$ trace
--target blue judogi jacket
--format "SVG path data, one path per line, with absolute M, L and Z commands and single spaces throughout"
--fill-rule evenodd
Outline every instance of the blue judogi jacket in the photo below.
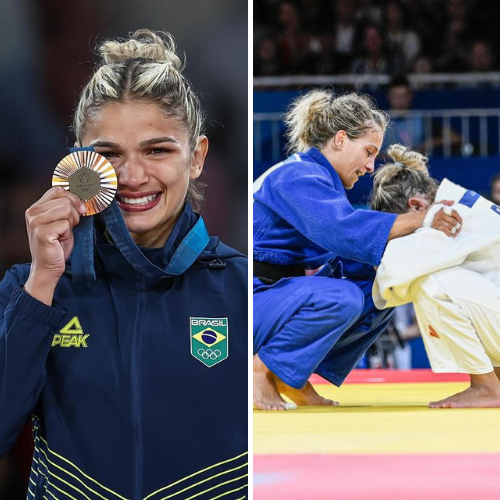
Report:
M 247 266 L 245 257 L 212 237 L 202 249 L 194 244 L 199 218 L 187 204 L 165 246 L 159 249 L 138 249 L 126 232 L 120 249 L 105 236 L 103 228 L 95 228 L 95 280 L 73 280 L 74 256 L 56 287 L 52 308 L 27 295 L 22 288 L 29 274 L 29 265 L 13 266 L 0 285 L 0 457 L 12 447 L 32 413 L 35 447 L 28 498 L 127 499 L 195 498 L 201 500 L 220 496 L 226 500 L 246 498 L 248 410 L 247 395 Z M 192 339 L 194 334 L 200 340 L 200 319 L 225 326 L 206 329 L 205 345 Z M 227 348 L 227 358 L 210 366 L 202 362 L 221 355 L 217 345 Z M 182 262 L 188 268 L 176 275 L 176 262 Z M 214 335 L 220 343 L 210 349 Z
M 318 149 L 312 148 L 305 153 L 297 153 L 265 172 L 254 184 L 254 216 L 253 229 L 254 245 L 253 256 L 256 261 L 282 265 L 302 265 L 314 269 L 338 258 L 342 258 L 375 266 L 380 263 L 389 234 L 397 215 L 365 210 L 355 210 L 348 201 L 344 187 L 336 171 Z

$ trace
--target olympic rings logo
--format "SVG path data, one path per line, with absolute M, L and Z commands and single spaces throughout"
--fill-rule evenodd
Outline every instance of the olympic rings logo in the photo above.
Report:
M 221 351 L 217 349 L 216 350 L 199 348 L 197 352 L 198 355 L 203 359 L 208 359 L 215 360 L 222 355 Z

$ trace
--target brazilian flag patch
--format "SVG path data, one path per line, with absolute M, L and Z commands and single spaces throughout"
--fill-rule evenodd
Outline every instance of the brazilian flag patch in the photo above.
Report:
M 228 357 L 228 318 L 212 318 L 190 317 L 191 355 L 208 367 L 211 367 L 219 363 Z

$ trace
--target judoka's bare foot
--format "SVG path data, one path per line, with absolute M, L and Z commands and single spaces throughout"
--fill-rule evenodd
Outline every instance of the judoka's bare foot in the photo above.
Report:
M 284 400 L 281 397 L 275 382 L 274 375 L 259 358 L 258 354 L 255 354 L 253 361 L 253 397 L 255 408 L 262 410 L 283 410 L 296 409 L 296 405 L 292 403 L 288 403 Z
M 499 380 L 500 380 L 500 367 L 494 367 L 494 372 Z
M 471 387 L 463 391 L 437 402 L 431 402 L 429 405 L 430 408 L 495 408 L 500 407 L 500 381 L 494 371 L 487 374 L 477 375 L 471 375 Z
M 287 396 L 299 406 L 339 406 L 338 402 L 325 398 L 318 394 L 310 382 L 306 382 L 305 386 L 300 389 L 296 389 L 288 385 L 276 376 L 275 377 L 275 382 L 280 393 Z

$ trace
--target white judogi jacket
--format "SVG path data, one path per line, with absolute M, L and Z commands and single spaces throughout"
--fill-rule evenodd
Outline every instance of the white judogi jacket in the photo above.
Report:
M 500 208 L 484 198 L 445 179 L 440 184 L 436 200 L 452 200 L 457 203 L 452 208 L 461 214 L 463 221 L 462 230 L 456 238 L 450 238 L 440 231 L 429 228 L 422 228 L 410 235 L 392 240 L 388 243 L 374 283 L 373 292 L 374 304 L 380 309 L 396 306 L 411 302 L 410 286 L 416 279 L 434 272 L 456 266 L 460 266 L 478 273 L 500 285 Z

